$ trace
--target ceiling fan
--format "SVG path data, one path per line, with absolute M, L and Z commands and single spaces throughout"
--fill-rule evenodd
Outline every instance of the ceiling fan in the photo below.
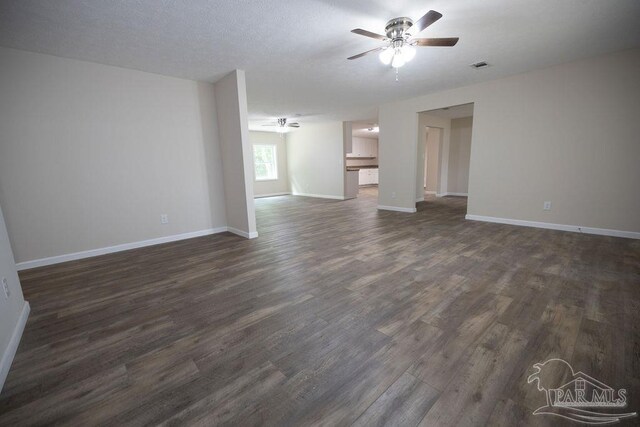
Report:
M 415 57 L 415 46 L 430 47 L 428 46 L 449 47 L 455 46 L 459 39 L 458 37 L 444 38 L 413 38 L 409 30 L 414 29 L 415 33 L 419 33 L 441 18 L 441 13 L 431 10 L 415 22 L 407 17 L 402 17 L 394 18 L 388 21 L 385 28 L 386 36 L 358 28 L 350 32 L 386 42 L 385 46 L 379 47 L 347 58 L 351 60 L 357 59 L 371 53 L 380 51 L 379 58 L 383 64 L 387 65 L 391 64 L 392 68 L 400 68 Z
M 276 122 L 268 124 L 264 124 L 261 126 L 276 127 L 278 132 L 285 132 L 287 128 L 298 128 L 300 127 L 299 123 L 295 122 L 291 123 L 288 123 L 286 118 L 278 118 Z

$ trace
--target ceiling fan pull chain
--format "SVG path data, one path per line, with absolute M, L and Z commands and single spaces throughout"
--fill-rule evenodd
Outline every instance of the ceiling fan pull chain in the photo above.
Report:
M 395 68 L 396 75 L 395 76 L 395 81 L 398 82 L 399 82 L 399 68 Z

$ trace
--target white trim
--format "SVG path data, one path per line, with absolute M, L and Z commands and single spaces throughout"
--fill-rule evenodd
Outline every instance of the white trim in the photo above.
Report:
M 447 193 L 438 193 L 434 194 L 439 198 L 439 197 L 443 197 L 447 195 Z
M 390 206 L 378 205 L 377 208 L 379 210 L 398 211 L 397 212 L 413 213 L 417 212 L 417 210 L 414 206 L 414 208 L 406 208 L 402 207 Z
M 279 196 L 288 195 L 292 194 L 289 192 L 282 192 L 278 193 L 258 194 L 254 194 L 254 198 L 261 198 Z
M 416 203 L 420 202 L 424 202 L 425 201 L 424 197 L 419 198 L 421 197 L 417 198 L 416 199 Z
M 257 238 L 259 233 L 255 232 L 248 232 L 231 227 L 227 227 L 226 231 L 227 231 L 245 238 L 250 239 Z
M 290 193 L 295 196 L 302 196 L 307 197 L 320 198 L 338 200 L 345 200 L 345 197 L 341 196 L 325 195 L 306 193 L 303 193 L 294 192 Z
M 0 391 L 1 391 L 8 374 L 19 345 L 30 311 L 30 307 L 29 303 L 25 301 L 23 305 L 21 313 L 15 326 L 7 347 L 0 360 Z
M 228 227 L 219 227 L 215 228 L 202 230 L 140 241 L 128 243 L 107 247 L 66 254 L 17 263 L 16 266 L 18 271 L 70 261 L 118 252 L 133 249 L 176 241 L 209 235 L 223 232 L 230 231 Z
M 640 232 L 625 231 L 609 229 L 586 227 L 580 226 L 531 221 L 493 217 L 467 214 L 464 219 L 496 223 L 520 226 L 540 228 L 573 232 L 627 238 L 640 239 Z

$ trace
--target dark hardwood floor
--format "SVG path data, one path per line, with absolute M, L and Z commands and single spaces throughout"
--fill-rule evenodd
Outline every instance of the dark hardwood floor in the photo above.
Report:
M 0 425 L 252 425 L 352 425 L 453 426 L 578 425 L 550 415 L 532 415 L 532 411 L 545 404 L 545 394 L 526 382 L 533 364 L 557 357 L 614 388 L 627 388 L 630 411 L 640 411 L 640 241 L 468 221 L 464 221 L 467 199 L 450 197 L 421 202 L 417 215 L 376 210 L 376 188 L 367 188 L 358 199 L 344 202 L 289 196 L 256 200 L 260 238 L 250 241 L 227 233 L 177 242 L 21 272 L 23 291 L 33 310 L 0 399 Z

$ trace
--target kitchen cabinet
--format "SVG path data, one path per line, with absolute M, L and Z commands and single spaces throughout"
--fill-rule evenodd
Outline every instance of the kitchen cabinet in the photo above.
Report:
M 366 148 L 365 152 L 367 153 L 367 157 L 377 157 L 377 152 L 378 140 L 374 139 L 368 139 L 366 143 Z
M 364 138 L 353 138 L 352 143 L 351 141 L 352 147 L 351 152 L 346 156 L 349 158 L 373 158 L 377 157 L 377 148 L 378 142 L 376 139 Z
M 359 185 L 370 185 L 379 183 L 379 169 L 359 169 Z
M 370 169 L 371 175 L 370 174 L 371 184 L 378 184 L 379 182 L 379 169 Z
M 369 184 L 368 179 L 367 169 L 360 169 L 359 172 L 358 177 L 359 175 L 359 185 L 367 185 Z

